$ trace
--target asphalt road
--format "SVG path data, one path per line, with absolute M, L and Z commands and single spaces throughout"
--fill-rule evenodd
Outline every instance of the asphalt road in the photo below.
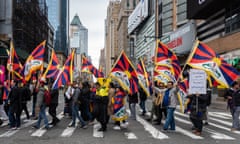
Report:
M 175 114 L 176 126 L 176 132 L 162 132 L 162 125 L 155 125 L 145 120 L 149 117 L 149 113 L 145 116 L 141 116 L 139 110 L 138 113 L 137 120 L 133 120 L 129 119 L 128 122 L 129 124 L 127 128 L 123 128 L 120 130 L 114 130 L 112 121 L 108 124 L 108 128 L 106 132 L 102 133 L 97 131 L 100 126 L 96 121 L 94 125 L 89 125 L 87 129 L 83 129 L 79 127 L 73 128 L 69 128 L 68 125 L 71 121 L 71 119 L 64 117 L 61 113 L 63 109 L 63 100 L 61 97 L 60 102 L 58 109 L 58 116 L 61 120 L 58 125 L 48 130 L 41 129 L 37 130 L 31 128 L 36 121 L 32 120 L 28 122 L 23 114 L 22 121 L 22 125 L 21 129 L 17 130 L 10 130 L 6 124 L 0 127 L 0 144 L 46 144 L 44 143 L 52 144 L 162 144 L 160 143 L 169 144 L 213 144 L 217 143 L 222 144 L 240 144 L 240 132 L 230 132 L 231 122 L 231 117 L 229 112 L 217 109 L 209 109 L 209 125 L 205 125 L 201 136 L 197 136 L 191 133 L 191 128 L 192 126 L 187 114 L 183 114 L 177 110 Z M 149 110 L 151 106 L 151 101 L 148 101 L 147 104 Z

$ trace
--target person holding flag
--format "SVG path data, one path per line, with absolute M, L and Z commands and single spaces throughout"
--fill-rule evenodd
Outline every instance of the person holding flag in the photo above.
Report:
M 167 117 L 164 125 L 163 128 L 164 131 L 168 130 L 168 129 L 170 125 L 170 130 L 175 131 L 176 129 L 175 130 L 175 125 L 174 112 L 178 103 L 178 100 L 177 93 L 179 89 L 177 85 L 173 85 L 175 84 L 171 81 L 168 81 L 167 85 L 167 89 L 164 94 L 163 103 L 166 103 L 167 109 Z

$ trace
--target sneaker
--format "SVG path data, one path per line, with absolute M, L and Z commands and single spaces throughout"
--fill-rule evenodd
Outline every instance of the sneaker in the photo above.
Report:
M 20 130 L 20 127 L 15 128 L 18 130 Z
M 51 129 L 50 128 L 49 126 L 46 126 L 42 129 L 47 130 Z
M 117 126 L 117 125 L 112 128 L 115 130 L 121 130 L 120 126 Z
M 32 128 L 37 129 L 39 129 L 39 127 L 35 125 L 33 126 L 32 127 Z
M 68 127 L 75 127 L 75 125 L 71 124 L 69 124 Z
M 91 121 L 87 124 L 90 125 L 94 125 L 94 121 Z
M 82 125 L 81 128 L 86 129 L 87 129 L 87 125 L 85 124 L 86 125 Z
M 18 128 L 16 127 L 12 127 L 11 130 L 16 130 Z
M 208 122 L 205 122 L 204 125 L 209 125 Z

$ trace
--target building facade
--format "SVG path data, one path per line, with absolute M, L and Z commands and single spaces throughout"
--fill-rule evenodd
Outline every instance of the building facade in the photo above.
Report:
M 106 66 L 105 73 L 109 73 L 113 64 L 114 64 L 118 50 L 118 40 L 117 27 L 118 15 L 120 8 L 120 0 L 115 0 L 117 1 L 110 1 L 107 10 L 107 17 L 105 21 L 105 56 Z
M 83 54 L 86 56 L 88 56 L 88 29 L 84 26 L 83 25 L 80 20 L 79 16 L 76 14 L 71 22 L 70 27 L 70 49 L 69 51 L 73 50 L 71 49 L 76 49 L 75 53 L 74 64 L 77 69 L 80 70 L 81 66 L 82 53 Z
M 45 61 L 48 61 L 48 47 L 51 46 L 51 41 L 52 33 L 52 29 L 49 23 L 47 18 L 48 12 L 46 2 L 45 0 L 20 1 L 4 0 L 0 0 L 0 10 L 1 8 L 0 17 L 0 37 L 1 41 L 7 45 L 7 49 L 9 46 L 10 40 L 13 40 L 16 51 L 19 56 L 22 63 L 24 63 L 26 59 L 36 46 L 44 40 L 48 40 L 47 41 L 45 52 Z M 1 59 L 1 64 L 6 64 L 6 59 Z

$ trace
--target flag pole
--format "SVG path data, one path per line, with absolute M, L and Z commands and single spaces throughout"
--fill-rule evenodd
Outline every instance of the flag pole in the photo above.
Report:
M 186 60 L 182 70 L 181 71 L 180 75 L 177 80 L 176 82 L 179 81 L 180 77 L 182 76 L 182 74 L 186 67 L 190 59 L 193 55 L 194 53 L 193 52 L 195 51 L 197 44 L 198 46 L 199 41 L 196 39 L 194 43 L 190 53 L 187 59 Z

